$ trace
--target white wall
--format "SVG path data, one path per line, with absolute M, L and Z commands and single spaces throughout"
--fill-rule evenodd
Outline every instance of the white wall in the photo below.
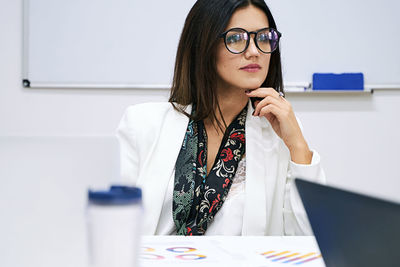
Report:
M 400 112 L 400 90 L 392 90 L 380 91 L 376 90 L 372 95 L 324 95 L 307 95 L 292 97 L 292 103 L 303 123 L 305 134 L 311 146 L 317 149 L 321 154 L 328 181 L 331 184 L 342 186 L 350 189 L 382 197 L 400 201 L 400 175 L 398 171 L 400 142 L 400 128 L 398 116 Z
M 161 101 L 167 98 L 167 92 L 154 90 L 50 90 L 23 89 L 21 85 L 22 39 L 22 0 L 0 0 L 0 219 L 0 266 L 85 266 L 84 210 L 86 189 L 89 185 L 100 186 L 118 178 L 118 167 L 117 146 L 112 136 L 124 109 L 130 104 L 149 101 Z M 400 176 L 398 172 L 398 153 L 400 146 L 400 129 L 398 116 L 400 112 L 400 91 L 376 91 L 373 95 L 295 95 L 289 97 L 303 123 L 305 134 L 311 145 L 319 151 L 330 183 L 400 201 Z M 399 53 L 399 51 L 381 51 L 381 53 Z

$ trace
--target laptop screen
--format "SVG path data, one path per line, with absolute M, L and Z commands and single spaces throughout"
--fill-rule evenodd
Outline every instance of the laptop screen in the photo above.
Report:
M 340 189 L 315 183 L 299 179 L 295 180 L 296 185 L 306 211 L 315 236 L 327 267 L 340 266 L 340 267 L 353 266 L 400 266 L 400 205 L 398 204 L 374 198 Z

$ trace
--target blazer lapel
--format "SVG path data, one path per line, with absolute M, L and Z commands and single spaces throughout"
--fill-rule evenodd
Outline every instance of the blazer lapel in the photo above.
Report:
M 160 121 L 161 126 L 157 142 L 155 143 L 154 148 L 149 158 L 149 162 L 146 162 L 140 177 L 139 183 L 143 191 L 143 197 L 147 221 L 145 222 L 143 232 L 146 234 L 155 234 L 165 195 L 169 181 L 174 171 L 176 162 L 185 134 L 189 119 L 184 115 L 171 108 L 166 114 L 162 121 Z M 191 110 L 191 106 L 190 105 L 187 110 L 189 114 Z
M 277 137 L 269 123 L 265 118 L 251 116 L 253 109 L 249 103 L 248 111 L 249 110 L 246 120 L 246 192 L 244 214 L 243 220 L 242 235 L 265 235 L 269 219 L 274 191 L 275 186 L 276 168 L 277 155 L 276 151 L 277 147 Z
M 249 104 L 246 122 L 246 171 L 245 204 L 243 222 L 242 235 L 263 235 L 265 230 L 263 226 L 266 222 L 265 209 L 266 211 L 265 187 L 264 175 L 265 169 L 263 163 L 263 152 L 260 145 L 262 142 L 262 131 L 260 127 L 260 118 L 252 116 L 253 109 Z

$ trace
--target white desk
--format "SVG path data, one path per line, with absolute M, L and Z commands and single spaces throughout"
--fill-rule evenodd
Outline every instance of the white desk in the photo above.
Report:
M 314 238 L 309 236 L 303 237 L 229 237 L 222 236 L 208 237 L 156 236 L 144 236 L 142 240 L 140 267 L 159 266 L 198 266 L 200 263 L 202 267 L 209 266 L 244 266 L 249 267 L 286 266 L 323 267 L 325 266 L 318 247 Z

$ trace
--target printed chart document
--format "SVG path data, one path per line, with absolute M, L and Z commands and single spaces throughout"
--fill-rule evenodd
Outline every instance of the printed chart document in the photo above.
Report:
M 308 267 L 325 267 L 322 257 L 317 245 L 314 237 L 228 237 L 224 236 L 204 237 L 158 236 L 146 236 L 142 238 L 141 254 L 139 262 L 139 267 L 174 266 L 212 266 L 232 266 L 261 267 L 288 266 L 292 265 Z

